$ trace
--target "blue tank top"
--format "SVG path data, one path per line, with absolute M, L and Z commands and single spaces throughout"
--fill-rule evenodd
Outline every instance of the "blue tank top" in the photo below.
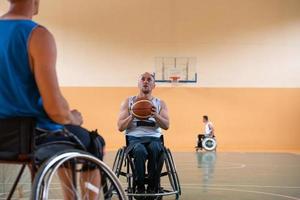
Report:
M 32 72 L 31 73 L 28 49 L 28 42 L 32 32 L 39 25 L 30 20 L 19 20 L 7 19 L 1 20 L 0 18 L 0 118 L 6 118 L 23 116 L 34 117 L 37 119 L 37 128 L 55 132 L 61 130 L 63 126 L 52 121 L 47 115 L 43 107 L 42 100 Z

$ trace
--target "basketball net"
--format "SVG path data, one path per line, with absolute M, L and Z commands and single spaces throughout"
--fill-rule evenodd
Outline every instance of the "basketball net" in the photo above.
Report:
M 179 79 L 181 78 L 180 73 L 181 72 L 180 69 L 174 68 L 170 70 L 169 74 L 169 78 L 171 81 L 171 86 L 172 86 L 174 87 L 179 85 Z
M 179 85 L 179 82 L 180 76 L 176 75 L 178 76 L 170 76 L 169 78 L 171 81 L 171 86 L 175 86 L 174 87 Z

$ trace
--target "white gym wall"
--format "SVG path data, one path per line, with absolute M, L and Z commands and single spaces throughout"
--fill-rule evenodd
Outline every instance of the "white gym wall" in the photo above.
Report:
M 181 56 L 196 57 L 199 79 L 197 86 L 204 87 L 300 87 L 300 62 L 299 58 L 300 46 L 300 0 L 184 0 L 88 0 L 41 0 L 40 15 L 34 19 L 47 27 L 53 32 L 57 41 L 58 51 L 58 70 L 61 86 L 135 86 L 137 75 L 144 71 L 153 71 L 155 56 Z M 1 0 L 0 5 L 0 13 L 2 14 L 8 5 L 7 1 Z

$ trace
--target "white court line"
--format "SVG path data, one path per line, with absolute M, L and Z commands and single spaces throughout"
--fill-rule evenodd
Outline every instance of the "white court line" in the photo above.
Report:
M 198 165 L 200 166 L 196 166 L 198 167 L 194 169 L 241 169 L 246 167 L 247 165 L 236 166 L 228 167 L 224 167 L 226 166 L 222 167 L 223 166 L 218 167 L 209 167 Z M 181 169 L 179 167 L 179 170 L 177 166 L 177 169 L 180 171 L 185 171 Z M 185 166 L 189 166 L 191 165 L 187 165 Z
M 269 196 L 281 197 L 294 200 L 300 200 L 300 198 L 291 196 L 284 195 L 275 193 L 265 192 L 258 191 L 246 190 L 235 189 L 221 188 L 205 188 L 208 190 L 221 190 L 226 191 L 241 192 L 248 193 L 261 194 Z M 198 187 L 197 189 L 199 189 Z
M 219 184 L 200 184 L 189 183 L 185 184 L 180 184 L 183 186 L 196 186 L 205 187 L 203 186 L 212 187 L 245 187 L 262 188 L 273 188 L 290 189 L 300 189 L 300 186 L 270 186 L 266 185 L 268 186 L 262 185 L 231 185 L 225 184 L 227 185 Z
M 197 168 L 208 169 L 212 168 L 217 169 L 241 169 L 246 167 L 247 165 L 243 163 L 226 162 L 222 161 L 217 161 L 218 164 L 214 163 L 197 164 L 196 163 Z M 186 162 L 182 163 L 177 163 L 176 167 L 177 166 L 190 166 L 190 164 L 195 164 L 194 162 Z M 231 166 L 222 166 L 223 165 L 219 166 L 217 166 L 221 163 L 230 165 L 233 165 Z
M 240 166 L 225 167 L 217 167 L 219 166 L 213 167 L 204 167 L 200 165 L 198 165 L 198 168 L 205 169 L 213 169 L 211 168 L 216 169 L 241 169 L 246 167 L 248 165 L 244 164 L 240 164 Z

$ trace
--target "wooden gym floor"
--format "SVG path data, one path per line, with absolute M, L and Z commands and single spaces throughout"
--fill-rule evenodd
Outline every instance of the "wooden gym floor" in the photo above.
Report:
M 284 153 L 245 153 L 205 152 L 199 152 L 177 153 L 173 153 L 181 183 L 182 191 L 182 195 L 180 199 L 185 200 L 278 200 L 300 200 L 300 154 Z M 9 187 L 9 183 L 13 181 L 18 167 L 13 167 L 9 165 L 0 164 L 0 199 L 4 199 L 5 195 L 5 190 Z M 115 152 L 108 152 L 106 156 L 105 161 L 111 166 L 112 162 L 114 158 Z M 18 188 L 25 188 L 31 184 L 23 180 L 22 183 Z M 25 192 L 24 199 L 28 199 L 29 192 Z M 166 197 L 163 199 L 175 199 L 172 197 Z M 29 180 L 28 173 L 27 180 Z

